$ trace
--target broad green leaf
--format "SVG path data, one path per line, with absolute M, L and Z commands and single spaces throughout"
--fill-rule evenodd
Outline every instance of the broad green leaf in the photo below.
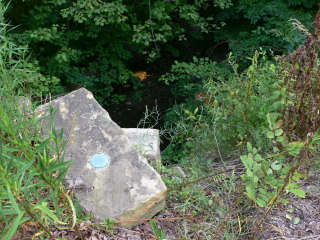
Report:
M 300 218 L 299 217 L 295 217 L 293 221 L 294 224 L 299 224 L 300 222 Z
M 268 131 L 266 135 L 267 137 L 268 138 L 273 139 L 274 137 L 274 133 L 272 131 Z
M 189 115 L 194 115 L 188 110 L 186 109 L 183 111 Z
M 292 182 L 287 186 L 287 189 L 292 189 L 299 188 L 299 187 L 298 183 Z
M 255 197 L 249 194 L 247 193 L 249 192 L 244 192 L 244 194 L 248 196 L 252 201 L 256 202 L 256 201 Z
M 270 198 L 271 198 L 267 205 L 267 206 L 271 206 L 273 204 L 277 197 L 277 194 L 275 193 L 273 193 L 273 197 L 271 194 Z
M 282 143 L 286 143 L 287 141 L 286 137 L 282 136 L 278 136 L 276 139 L 277 142 Z
M 282 198 L 281 200 L 280 198 L 280 202 L 285 205 L 285 204 L 289 204 L 290 202 L 287 200 Z
M 242 180 L 245 181 L 248 179 L 247 175 L 246 174 L 242 174 L 241 177 Z
M 255 188 L 254 190 L 253 186 L 250 186 L 249 183 L 247 183 L 246 190 L 247 193 L 254 198 L 256 193 Z
M 279 151 L 280 150 L 276 147 L 273 147 L 273 151 L 274 153 L 278 153 Z
M 292 142 L 286 145 L 286 150 L 289 154 L 293 156 L 297 156 L 300 152 L 301 149 L 304 145 L 304 143 L 300 142 Z
M 255 148 L 253 148 L 252 151 L 253 154 L 256 154 L 257 153 L 257 149 Z
M 304 174 L 297 172 L 293 175 L 292 179 L 296 181 L 298 181 L 302 178 L 307 178 L 307 174 Z
M 241 156 L 240 155 L 240 159 L 241 159 L 243 163 L 246 168 L 249 168 L 248 157 L 245 155 Z
M 279 129 L 283 124 L 283 122 L 284 121 L 280 120 L 276 122 L 274 128 L 275 129 Z
M 194 111 L 194 115 L 196 115 L 199 109 L 198 106 Z
M 265 207 L 267 203 L 266 201 L 260 198 L 257 198 L 256 201 L 260 208 L 261 207 Z
M 277 136 L 277 137 L 282 135 L 283 134 L 283 130 L 281 129 L 276 129 L 275 132 L 275 136 Z
M 252 155 L 249 154 L 248 156 L 245 156 L 243 162 L 246 168 L 252 169 L 252 166 L 254 162 L 254 158 L 253 160 Z
M 267 120 L 269 124 L 269 128 L 270 130 L 274 130 L 275 123 L 277 118 L 275 114 L 273 113 L 268 113 L 267 116 Z
M 260 193 L 259 196 L 262 200 L 263 199 L 266 203 L 267 202 L 270 200 L 268 196 L 267 197 L 267 193 L 265 194 Z
M 252 152 L 252 146 L 250 142 L 247 142 L 247 148 L 249 152 Z
M 255 157 L 256 162 L 260 162 L 264 160 L 260 154 L 256 154 Z
M 302 198 L 305 198 L 306 196 L 306 194 L 304 190 L 300 189 L 288 189 L 287 191 L 292 193 Z
M 253 165 L 253 172 L 258 173 L 256 172 L 261 172 L 261 164 L 254 162 Z
M 271 165 L 271 167 L 272 169 L 277 171 L 281 169 L 282 168 L 282 164 L 278 161 L 274 161 Z
M 266 195 L 267 193 L 267 191 L 263 188 L 259 188 L 259 193 L 263 195 Z

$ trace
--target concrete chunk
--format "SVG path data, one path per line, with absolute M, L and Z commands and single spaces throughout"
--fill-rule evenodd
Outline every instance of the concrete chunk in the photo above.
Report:
M 130 128 L 123 128 L 124 131 L 133 145 L 138 151 L 143 156 L 145 157 L 156 166 L 160 165 L 161 161 L 160 148 L 160 143 L 159 130 L 155 129 Z
M 111 119 L 107 111 L 102 108 L 93 97 L 92 93 L 83 88 L 48 103 L 37 108 L 37 112 L 48 115 L 50 104 L 57 112 L 55 116 L 55 123 L 57 130 L 64 128 L 64 138 L 68 140 L 65 149 L 65 160 L 73 160 L 65 179 L 70 188 L 74 189 L 76 193 L 76 197 L 80 200 L 80 204 L 87 213 L 92 212 L 94 216 L 103 221 L 106 217 L 118 221 L 139 219 L 144 218 L 150 218 L 162 209 L 165 204 L 166 187 L 162 181 L 160 175 L 150 166 L 145 158 L 139 155 L 137 151 L 130 142 L 124 131 L 115 123 Z M 129 228 L 141 223 L 137 222 L 125 221 L 118 225 Z M 44 128 L 47 123 L 43 123 Z

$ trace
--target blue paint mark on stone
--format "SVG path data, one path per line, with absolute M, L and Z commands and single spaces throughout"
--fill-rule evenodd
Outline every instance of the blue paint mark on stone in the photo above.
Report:
M 110 161 L 109 156 L 105 155 L 107 154 L 100 153 L 98 154 L 96 154 L 91 158 L 90 163 L 92 167 L 97 168 L 102 168 L 108 165 L 109 165 Z

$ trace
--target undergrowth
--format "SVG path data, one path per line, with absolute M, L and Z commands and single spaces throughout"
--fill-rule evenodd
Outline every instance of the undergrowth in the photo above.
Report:
M 33 237 L 41 239 L 53 239 L 52 233 L 55 229 L 64 227 L 76 229 L 77 214 L 72 195 L 66 190 L 62 184 L 69 162 L 64 161 L 63 152 L 64 141 L 62 139 L 63 134 L 57 133 L 50 118 L 51 123 L 46 136 L 42 132 L 39 124 L 43 119 L 36 116 L 33 105 L 29 99 L 35 93 L 28 90 L 32 89 L 39 94 L 45 94 L 48 90 L 47 86 L 42 84 L 43 77 L 32 64 L 27 61 L 25 54 L 25 49 L 14 44 L 7 36 L 8 26 L 3 19 L 5 8 L 0 4 L 0 35 L 1 39 L 0 60 L 0 97 L 1 101 L 0 108 L 0 227 L 0 239 L 24 239 L 29 231 L 34 232 Z
M 267 58 L 264 50 L 257 51 L 251 59 L 251 66 L 242 72 L 238 72 L 238 67 L 230 54 L 229 63 L 232 74 L 226 75 L 213 74 L 205 83 L 202 91 L 195 95 L 198 101 L 197 107 L 194 100 L 192 104 L 175 106 L 167 116 L 167 125 L 175 130 L 171 139 L 172 143 L 163 153 L 165 163 L 177 164 L 183 168 L 189 179 L 187 181 L 170 170 L 165 170 L 167 184 L 174 189 L 169 197 L 172 210 L 184 216 L 182 234 L 189 239 L 256 239 L 263 229 L 263 224 L 272 208 L 281 204 L 289 204 L 293 195 L 304 198 L 308 195 L 299 185 L 301 179 L 307 178 L 309 169 L 319 165 L 319 114 L 320 104 L 319 100 L 320 72 L 319 56 L 320 44 L 320 11 L 314 20 L 314 33 L 307 32 L 306 43 L 294 52 L 281 57 Z M 211 178 L 222 173 L 224 177 L 215 180 Z M 188 183 L 175 190 L 182 182 Z M 193 221 L 187 216 L 192 216 Z

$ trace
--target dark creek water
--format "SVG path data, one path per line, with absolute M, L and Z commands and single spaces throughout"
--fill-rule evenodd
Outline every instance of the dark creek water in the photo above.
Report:
M 164 122 L 163 116 L 167 110 L 173 106 L 175 102 L 180 102 L 171 94 L 170 87 L 154 78 L 150 78 L 145 81 L 141 90 L 141 96 L 139 100 L 135 100 L 135 98 L 129 95 L 128 100 L 121 104 L 116 105 L 112 106 L 107 106 L 106 109 L 109 113 L 112 119 L 121 127 L 126 128 L 130 128 L 143 127 L 143 126 L 138 126 L 139 121 L 144 118 L 144 114 L 147 106 L 150 111 L 156 107 L 158 111 L 160 119 L 157 122 L 153 121 L 151 123 L 153 128 L 159 129 L 163 128 Z M 167 139 L 162 139 L 160 148 L 163 150 L 168 146 L 169 142 Z M 152 124 L 156 124 L 154 128 Z M 133 89 L 131 94 L 134 94 Z M 147 127 L 151 126 L 144 126 Z
M 157 106 L 160 114 L 160 120 L 155 127 L 159 129 L 163 127 L 163 117 L 167 110 L 169 110 L 176 103 L 182 103 L 186 98 L 176 98 L 171 91 L 171 86 L 168 86 L 158 80 L 161 75 L 162 74 L 169 71 L 173 62 L 172 58 L 170 63 L 167 57 L 167 61 L 158 62 L 151 65 L 139 64 L 136 63 L 131 67 L 137 71 L 146 71 L 148 75 L 147 79 L 142 83 L 142 87 L 137 90 L 132 89 L 132 85 L 119 91 L 127 96 L 127 100 L 123 103 L 109 106 L 105 106 L 105 108 L 109 113 L 112 119 L 120 126 L 124 128 L 137 128 L 140 120 L 144 117 L 144 113 L 146 110 L 146 105 L 150 111 Z M 224 44 L 218 44 L 211 48 L 210 51 L 206 51 L 205 55 L 209 56 L 213 60 L 220 62 L 226 59 L 227 54 L 229 51 L 227 44 L 223 43 Z M 161 147 L 163 148 L 167 145 L 164 142 Z M 139 97 L 135 96 L 138 92 Z
M 137 90 L 127 89 L 126 92 L 128 95 L 127 100 L 123 103 L 115 105 L 107 106 L 106 109 L 109 113 L 112 119 L 120 126 L 124 128 L 134 128 L 138 127 L 138 123 L 144 116 L 146 109 L 146 105 L 150 112 L 153 108 L 157 107 L 161 117 L 159 121 L 155 127 L 160 128 L 163 126 L 163 121 L 162 117 L 165 112 L 169 109 L 177 102 L 181 99 L 176 99 L 172 94 L 170 90 L 170 86 L 168 86 L 163 83 L 158 81 L 157 77 L 150 76 L 146 80 L 141 88 Z

